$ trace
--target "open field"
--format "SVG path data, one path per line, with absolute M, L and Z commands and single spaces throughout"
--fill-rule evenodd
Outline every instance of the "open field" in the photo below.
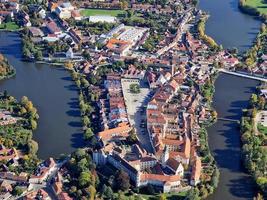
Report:
M 85 10 L 81 10 L 81 14 L 84 16 L 89 16 L 104 15 L 112 16 L 116 17 L 121 14 L 122 14 L 126 13 L 122 10 L 115 10 L 99 9 L 83 9 Z
M 0 29 L 11 30 L 15 30 L 19 29 L 19 26 L 14 22 L 10 22 L 6 23 L 0 24 Z
M 256 9 L 260 14 L 267 14 L 267 3 L 265 2 L 263 1 L 265 0 L 246 0 L 245 3 L 245 5 Z

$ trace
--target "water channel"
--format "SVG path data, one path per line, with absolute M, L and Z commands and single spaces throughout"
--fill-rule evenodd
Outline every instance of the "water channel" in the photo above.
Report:
M 255 194 L 255 185 L 252 179 L 246 172 L 242 164 L 241 157 L 241 148 L 239 125 L 233 122 L 219 121 L 208 129 L 209 139 L 209 146 L 214 156 L 221 173 L 218 188 L 207 200 L 243 200 L 252 199 Z M 215 39 L 218 44 L 222 44 L 226 48 L 230 48 L 237 47 L 241 53 L 242 52 L 246 51 L 252 44 L 259 30 L 261 22 L 254 17 L 241 13 L 238 7 L 238 0 L 200 0 L 199 8 L 207 12 L 210 16 L 206 25 L 206 33 Z M 215 84 L 216 91 L 215 93 L 213 106 L 218 113 L 218 117 L 239 120 L 242 114 L 242 109 L 247 107 L 248 101 L 251 94 L 255 89 L 259 82 L 230 75 L 221 74 Z

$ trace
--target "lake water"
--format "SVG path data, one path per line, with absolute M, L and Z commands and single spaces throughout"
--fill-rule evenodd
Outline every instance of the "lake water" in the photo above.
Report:
M 63 153 L 71 153 L 74 149 L 83 145 L 81 125 L 78 97 L 78 91 L 70 76 L 69 72 L 60 67 L 51 67 L 45 64 L 39 64 L 23 62 L 21 60 L 21 39 L 17 33 L 0 32 L 0 52 L 7 56 L 11 64 L 15 67 L 17 72 L 16 77 L 6 80 L 0 82 L 0 91 L 7 90 L 12 95 L 19 99 L 24 95 L 29 97 L 29 98 L 37 108 L 40 118 L 38 121 L 38 127 L 36 131 L 34 131 L 34 139 L 38 142 L 39 146 L 38 156 L 44 159 L 50 156 L 56 157 Z
M 240 51 L 244 51 L 248 49 L 252 44 L 256 36 L 259 31 L 261 24 L 260 20 L 256 19 L 256 18 L 240 12 L 238 5 L 238 0 L 199 0 L 199 8 L 207 12 L 210 16 L 207 22 L 206 27 L 206 33 L 210 36 L 215 39 L 218 44 L 222 44 L 224 48 L 230 48 L 237 47 Z

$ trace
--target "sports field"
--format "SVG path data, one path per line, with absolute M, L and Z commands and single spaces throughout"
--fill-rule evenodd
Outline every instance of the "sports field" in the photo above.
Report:
M 115 10 L 99 9 L 85 9 L 81 11 L 81 14 L 84 16 L 89 16 L 104 15 L 117 17 L 119 14 L 123 14 L 126 12 L 122 10 Z

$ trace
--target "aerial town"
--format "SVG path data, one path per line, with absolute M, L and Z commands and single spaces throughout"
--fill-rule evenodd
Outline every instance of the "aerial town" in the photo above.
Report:
M 267 28 L 265 22 L 261 26 L 254 45 L 243 56 L 239 55 L 236 49 L 225 49 L 205 33 L 205 23 L 209 17 L 207 13 L 199 9 L 195 0 L 130 1 L 122 0 L 59 1 L 55 0 L 41 1 L 27 0 L 0 0 L 0 31 L 19 32 L 21 39 L 22 62 L 50 65 L 54 67 L 63 67 L 69 72 L 77 90 L 83 134 L 84 146 L 71 153 L 41 159 L 37 157 L 38 145 L 32 138 L 38 126 L 39 112 L 25 95 L 20 101 L 1 89 L 0 106 L 0 199 L 50 200 L 95 199 L 185 199 L 192 200 L 205 199 L 217 190 L 220 174 L 216 159 L 209 147 L 207 129 L 218 120 L 241 123 L 243 150 L 247 160 L 250 154 L 243 147 L 251 142 L 245 134 L 255 131 L 260 139 L 259 150 L 266 158 L 267 130 L 265 104 L 267 97 L 266 86 L 267 64 Z M 244 111 L 243 118 L 238 120 L 219 117 L 212 104 L 215 90 L 215 81 L 220 73 L 258 80 L 262 83 L 256 94 L 252 94 L 250 102 L 251 107 Z M 253 162 L 251 157 L 247 168 L 257 182 L 259 189 L 255 200 L 265 199 L 267 185 L 266 169 L 267 159 Z M 7 73 L 9 64 L 4 56 L 0 54 L 1 77 L 9 79 Z M 253 166 L 262 162 L 259 174 Z M 14 77 L 16 72 L 10 64 Z M 0 41 L 6 39 L 0 36 Z

